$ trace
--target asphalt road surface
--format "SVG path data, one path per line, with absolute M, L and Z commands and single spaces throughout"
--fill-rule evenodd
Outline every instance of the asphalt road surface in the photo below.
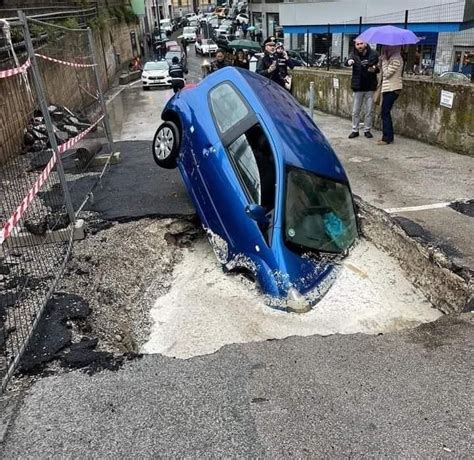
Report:
M 78 371 L 38 379 L 24 396 L 3 444 L 2 458 L 96 457 L 101 458 L 201 457 L 330 458 L 472 458 L 472 332 L 472 314 L 456 318 L 445 318 L 406 332 L 375 336 L 361 334 L 301 337 L 255 343 L 227 345 L 214 354 L 182 360 L 152 354 L 128 362 L 118 371 L 105 371 L 90 376 Z M 148 140 L 154 123 L 144 123 L 141 128 L 135 128 L 138 141 Z M 125 104 L 124 116 L 128 121 L 144 109 L 140 106 Z M 201 60 L 194 59 L 192 46 L 189 54 L 191 75 L 195 75 Z M 149 92 L 161 104 L 166 100 L 166 89 Z M 141 88 L 133 87 L 124 91 L 141 96 Z M 123 141 L 134 135 L 130 126 Z
M 40 380 L 30 390 L 21 407 L 4 445 L 4 458 L 51 458 L 55 457 L 134 458 L 170 457 L 179 458 L 293 457 L 302 458 L 472 458 L 472 390 L 469 383 L 472 379 L 471 343 L 473 327 L 466 322 L 449 320 L 422 326 L 418 329 L 396 335 L 368 336 L 361 335 L 297 338 L 253 344 L 227 346 L 213 355 L 184 360 L 149 355 L 128 364 L 117 372 L 107 371 L 91 376 L 76 372 Z

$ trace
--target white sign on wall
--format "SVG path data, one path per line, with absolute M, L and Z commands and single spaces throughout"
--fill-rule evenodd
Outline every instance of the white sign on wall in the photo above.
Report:
M 440 105 L 444 107 L 451 108 L 453 107 L 454 93 L 449 91 L 442 90 L 441 92 L 441 96 Z
M 339 89 L 339 79 L 337 78 L 333 78 L 333 85 L 334 89 Z

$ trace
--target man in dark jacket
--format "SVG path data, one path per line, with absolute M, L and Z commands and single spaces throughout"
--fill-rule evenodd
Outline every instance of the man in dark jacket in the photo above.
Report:
M 291 67 L 291 65 L 286 54 L 277 55 L 275 37 L 268 37 L 264 43 L 264 55 L 258 60 L 256 72 L 257 73 L 270 79 L 284 88 L 286 82 L 284 72 L 281 72 L 283 68 Z
M 212 73 L 223 68 L 228 66 L 229 64 L 226 62 L 225 57 L 225 53 L 222 49 L 218 49 L 216 52 L 215 59 L 211 62 L 210 67 L 209 73 Z
M 172 59 L 172 63 L 169 68 L 169 75 L 171 78 L 171 82 L 174 93 L 176 93 L 184 87 L 185 83 L 184 74 L 187 73 L 183 66 L 179 61 L 179 59 L 176 55 Z
M 365 137 L 370 138 L 374 137 L 371 133 L 374 105 L 374 93 L 377 88 L 377 73 L 381 72 L 378 66 L 379 57 L 377 52 L 371 49 L 369 45 L 356 38 L 354 52 L 350 54 L 345 64 L 347 66 L 352 66 L 352 88 L 354 92 L 352 119 L 352 131 L 349 137 L 351 139 L 359 136 L 359 132 L 360 112 L 363 105 L 365 113 L 364 126 L 364 133 Z

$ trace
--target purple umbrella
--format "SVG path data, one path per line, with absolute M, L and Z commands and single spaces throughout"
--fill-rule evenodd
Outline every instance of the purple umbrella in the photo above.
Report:
M 384 45 L 389 45 L 393 46 L 400 45 L 416 44 L 420 39 L 412 31 L 388 25 L 386 26 L 372 27 L 368 29 L 355 39 L 368 43 L 372 43 Z

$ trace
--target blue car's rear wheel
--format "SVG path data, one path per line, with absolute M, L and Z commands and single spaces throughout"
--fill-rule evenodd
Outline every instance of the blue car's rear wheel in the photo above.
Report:
M 180 135 L 179 128 L 172 121 L 167 121 L 162 123 L 155 134 L 153 142 L 153 157 L 158 166 L 168 169 L 172 169 L 176 168 L 180 145 Z

